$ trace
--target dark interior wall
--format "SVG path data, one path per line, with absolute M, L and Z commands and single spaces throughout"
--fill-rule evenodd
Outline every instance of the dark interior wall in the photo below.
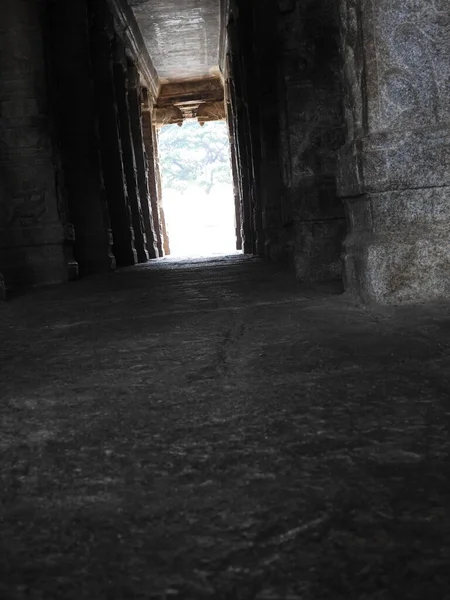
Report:
M 4 274 L 6 287 L 25 284 L 48 283 L 65 280 L 76 273 L 77 266 L 72 253 L 73 229 L 69 223 L 59 149 L 56 139 L 52 112 L 53 105 L 48 86 L 48 73 L 45 27 L 45 3 L 20 0 L 14 2 L 0 0 L 0 233 L 0 272 Z
M 111 251 L 112 235 L 100 161 L 100 144 L 94 90 L 93 72 L 90 49 L 88 8 L 86 0 L 61 2 L 57 0 L 49 0 L 47 8 L 47 38 L 50 77 L 49 78 L 57 134 L 64 172 L 71 220 L 75 228 L 75 255 L 80 267 L 81 274 L 111 270 L 116 265 Z
M 252 202 L 261 217 L 266 257 L 281 258 L 294 264 L 297 276 L 303 280 L 341 277 L 341 247 L 345 234 L 344 208 L 336 193 L 336 153 L 345 140 L 339 45 L 339 8 L 334 0 L 262 0 L 262 2 L 240 2 L 231 5 L 231 24 L 229 28 L 229 48 L 232 59 L 231 78 L 235 85 L 234 110 L 238 142 L 251 150 L 254 165 L 249 174 L 256 180 L 248 186 L 257 196 Z M 259 228 L 258 218 L 253 218 L 251 224 L 256 237 Z M 246 85 L 238 83 L 236 75 L 239 69 Z M 247 119 L 238 116 L 245 114 L 242 105 L 247 109 Z M 241 164 L 243 151 L 238 154 Z

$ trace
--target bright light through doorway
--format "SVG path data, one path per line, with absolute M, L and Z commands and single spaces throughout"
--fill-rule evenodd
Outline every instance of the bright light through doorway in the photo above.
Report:
M 236 252 L 235 213 L 232 177 L 229 155 L 229 143 L 226 123 L 222 121 L 206 123 L 202 128 L 197 121 L 186 121 L 181 128 L 177 125 L 169 125 L 161 128 L 159 138 L 159 148 L 163 190 L 162 197 L 170 243 L 171 256 L 180 257 L 208 256 L 220 254 L 231 254 Z

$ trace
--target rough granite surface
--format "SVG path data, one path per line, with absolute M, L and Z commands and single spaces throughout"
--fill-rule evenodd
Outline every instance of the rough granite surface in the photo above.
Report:
M 392 307 L 372 312 L 358 307 L 331 285 L 306 288 L 292 282 L 292 276 L 253 258 L 240 256 L 181 262 L 166 259 L 10 299 L 0 305 L 0 596 L 1 600 L 123 599 L 331 600 L 450 599 L 450 435 L 450 304 L 438 303 L 422 307 Z

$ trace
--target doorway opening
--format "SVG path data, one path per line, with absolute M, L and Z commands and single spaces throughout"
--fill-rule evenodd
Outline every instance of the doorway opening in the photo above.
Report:
M 171 250 L 171 257 L 201 257 L 236 253 L 236 235 L 235 206 L 228 134 L 228 129 L 225 121 L 206 122 L 202 127 L 197 120 L 186 120 L 182 127 L 175 125 L 166 125 L 161 128 L 159 134 L 159 151 L 162 181 L 162 197 Z

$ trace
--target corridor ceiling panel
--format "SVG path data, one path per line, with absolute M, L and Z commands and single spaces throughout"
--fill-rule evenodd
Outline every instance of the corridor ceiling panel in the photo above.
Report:
M 207 77 L 218 73 L 219 51 L 220 0 L 128 0 L 131 6 L 139 25 L 147 47 L 162 83 L 170 81 Z

